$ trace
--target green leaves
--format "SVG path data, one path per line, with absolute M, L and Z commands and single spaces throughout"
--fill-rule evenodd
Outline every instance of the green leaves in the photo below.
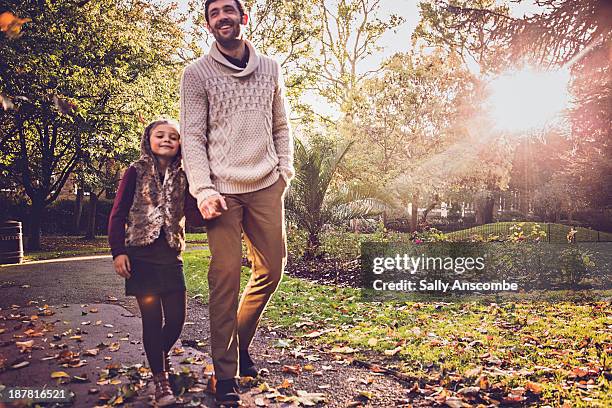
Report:
M 77 184 L 97 194 L 114 186 L 119 165 L 132 161 L 136 157 L 143 122 L 159 114 L 178 114 L 178 86 L 180 66 L 176 62 L 184 38 L 171 8 L 136 1 L 102 0 L 79 2 L 14 1 L 7 3 L 17 15 L 28 16 L 32 21 L 17 41 L 0 41 L 0 104 L 0 146 L 3 158 L 0 169 L 7 177 L 9 186 L 21 186 L 33 203 L 32 217 L 35 225 L 43 208 L 55 200 L 68 178 L 78 169 Z M 10 30 L 8 24 L 25 21 L 6 13 L 1 14 L 0 29 Z M 33 237 L 29 242 L 35 248 L 39 239 Z

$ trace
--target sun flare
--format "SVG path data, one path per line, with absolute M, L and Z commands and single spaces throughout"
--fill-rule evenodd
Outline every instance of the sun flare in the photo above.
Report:
M 513 132 L 521 132 L 541 129 L 559 120 L 564 110 L 568 107 L 569 99 L 568 87 L 569 79 L 569 72 L 565 69 L 554 71 L 538 71 L 531 69 L 506 73 L 492 80 L 489 85 L 490 95 L 488 99 L 488 107 L 497 129 Z

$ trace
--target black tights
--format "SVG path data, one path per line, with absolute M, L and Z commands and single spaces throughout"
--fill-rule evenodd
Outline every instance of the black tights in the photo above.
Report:
M 186 291 L 177 291 L 158 295 L 136 296 L 141 313 L 143 326 L 143 343 L 147 358 L 153 374 L 157 374 L 169 368 L 164 366 L 164 357 L 171 349 L 179 337 L 185 321 L 186 307 Z M 162 319 L 163 317 L 164 323 L 162 328 Z

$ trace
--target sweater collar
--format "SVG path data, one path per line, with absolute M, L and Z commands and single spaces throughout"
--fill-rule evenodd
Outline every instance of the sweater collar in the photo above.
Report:
M 249 50 L 249 58 L 247 66 L 244 69 L 237 67 L 228 61 L 223 55 L 219 49 L 216 40 L 212 45 L 209 54 L 214 60 L 227 67 L 235 71 L 231 75 L 235 77 L 245 77 L 251 74 L 256 70 L 259 65 L 259 58 L 254 47 L 248 40 L 244 39 L 245 43 Z

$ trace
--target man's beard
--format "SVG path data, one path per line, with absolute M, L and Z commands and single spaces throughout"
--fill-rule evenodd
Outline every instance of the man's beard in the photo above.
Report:
M 219 28 L 216 27 L 213 31 L 213 35 L 218 43 L 220 43 L 223 47 L 228 48 L 234 48 L 238 46 L 241 40 L 240 36 L 241 32 L 240 28 L 240 24 L 233 21 L 225 21 L 217 25 Z M 231 30 L 227 35 L 221 34 L 221 30 L 220 26 L 228 22 L 231 24 Z

